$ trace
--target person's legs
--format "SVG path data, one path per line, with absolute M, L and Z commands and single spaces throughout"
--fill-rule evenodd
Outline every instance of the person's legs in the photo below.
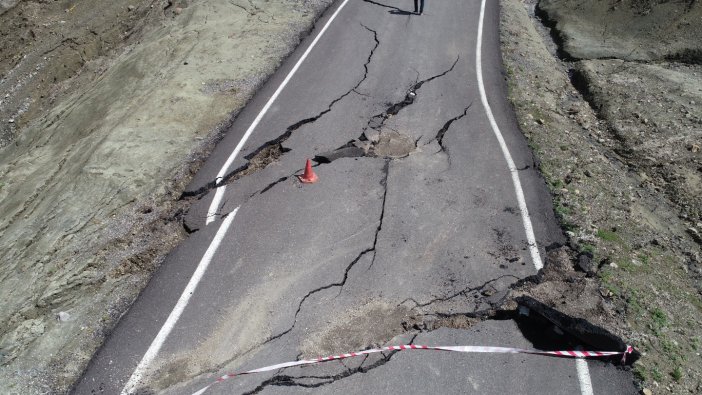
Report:
M 414 0 L 414 11 L 415 13 L 419 12 L 418 1 L 420 0 Z
M 421 14 L 423 13 L 424 5 L 424 0 L 420 0 L 420 4 L 419 13 Z

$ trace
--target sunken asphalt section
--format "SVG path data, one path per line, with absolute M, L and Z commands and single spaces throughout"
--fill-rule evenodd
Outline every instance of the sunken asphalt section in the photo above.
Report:
M 250 124 L 341 1 L 332 6 L 317 27 L 242 113 L 187 190 L 184 197 L 195 200 L 185 224 L 194 234 L 173 251 L 91 364 L 74 393 L 119 393 L 170 313 L 226 215 L 240 207 L 209 268 L 143 380 L 141 392 L 193 393 L 222 373 L 250 369 L 299 358 L 349 351 L 392 342 L 533 347 L 563 346 L 568 342 L 544 335 L 551 329 L 534 330 L 513 319 L 470 320 L 503 301 L 510 285 L 537 272 L 530 255 L 511 175 L 482 105 L 476 79 L 475 52 L 481 2 L 475 0 L 430 2 L 421 16 L 408 13 L 412 1 L 350 0 L 258 125 L 221 184 L 228 184 L 215 222 L 204 224 L 214 193 L 213 179 Z M 474 355 L 408 352 L 232 379 L 212 387 L 207 393 L 373 392 L 510 393 L 582 393 L 574 361 L 517 355 Z M 498 42 L 498 3 L 487 1 L 483 42 L 483 70 L 488 100 L 516 163 L 539 246 L 563 241 L 554 217 L 549 195 L 505 99 Z M 635 394 L 630 374 L 605 363 L 589 361 L 594 393 Z M 319 183 L 304 186 L 295 178 L 308 158 L 316 158 Z

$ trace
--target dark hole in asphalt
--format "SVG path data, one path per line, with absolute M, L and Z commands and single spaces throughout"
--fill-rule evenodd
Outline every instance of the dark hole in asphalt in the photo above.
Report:
M 503 313 L 515 321 L 525 338 L 533 344 L 535 348 L 545 350 L 575 350 L 580 347 L 588 351 L 624 351 L 628 347 L 619 337 L 606 330 L 583 319 L 570 317 L 528 296 L 523 296 L 515 299 L 519 306 L 517 310 Z M 625 364 L 630 366 L 641 357 L 637 350 L 626 356 Z M 621 364 L 621 355 L 608 358 L 597 358 L 601 360 L 608 360 L 616 364 Z

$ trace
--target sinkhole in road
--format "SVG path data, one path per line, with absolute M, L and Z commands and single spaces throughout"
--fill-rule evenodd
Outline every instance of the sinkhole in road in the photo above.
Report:
M 340 158 L 361 157 L 371 157 L 391 159 L 397 159 L 406 157 L 417 149 L 417 142 L 408 135 L 392 130 L 384 130 L 379 132 L 373 129 L 368 129 L 358 138 L 335 150 L 318 154 L 313 159 L 318 163 L 330 163 Z
M 581 318 L 576 318 L 563 313 L 529 296 L 522 296 L 503 301 L 503 305 L 489 311 L 482 311 L 471 313 L 437 314 L 423 314 L 412 316 L 401 323 L 405 333 L 430 332 L 443 328 L 466 330 L 483 321 L 513 321 L 517 326 L 521 335 L 538 350 L 550 351 L 563 350 L 606 351 L 617 351 L 621 352 L 627 349 L 627 345 L 621 338 L 605 329 Z M 642 356 L 635 350 L 624 359 L 625 366 L 630 366 Z M 623 364 L 621 354 L 610 357 L 597 359 L 619 365 Z

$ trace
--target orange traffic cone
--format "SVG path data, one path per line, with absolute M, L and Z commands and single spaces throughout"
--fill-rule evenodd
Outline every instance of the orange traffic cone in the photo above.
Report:
M 306 165 L 305 167 L 304 174 L 300 176 L 300 175 L 297 176 L 302 183 L 314 183 L 318 181 L 318 177 L 314 172 L 312 169 L 311 160 L 307 159 Z

